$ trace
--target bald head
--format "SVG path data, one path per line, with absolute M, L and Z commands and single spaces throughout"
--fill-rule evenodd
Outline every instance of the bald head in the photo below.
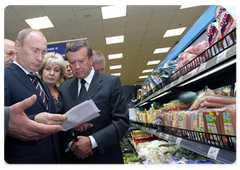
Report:
M 6 67 L 10 65 L 16 58 L 14 57 L 16 57 L 15 54 L 16 53 L 15 46 L 15 42 L 11 40 L 7 39 L 4 39 L 4 66 Z

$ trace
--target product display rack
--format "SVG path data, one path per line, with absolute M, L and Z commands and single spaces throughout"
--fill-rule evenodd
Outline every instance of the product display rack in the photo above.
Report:
M 183 86 L 187 85 L 187 88 L 195 88 L 196 82 L 201 79 L 201 83 L 198 84 L 205 84 L 209 80 L 208 76 L 212 79 L 216 78 L 215 84 L 221 84 L 223 80 L 218 78 L 222 74 L 228 76 L 228 73 L 231 73 L 231 76 L 236 76 L 236 60 L 236 42 L 235 38 L 231 43 L 226 42 L 226 36 L 235 37 L 236 35 L 236 29 L 235 29 L 212 46 L 208 48 L 193 60 L 179 70 L 173 75 L 169 78 L 165 80 L 154 88 L 151 92 L 143 96 L 142 100 L 139 100 L 132 104 L 133 107 L 149 106 L 150 103 L 159 99 L 157 98 L 163 98 L 167 101 L 169 97 L 165 94 L 169 94 L 174 93 L 174 91 L 178 91 L 177 89 Z M 206 133 L 207 132 L 200 132 L 183 129 L 175 128 L 159 125 L 155 125 L 144 123 L 136 122 L 132 122 L 132 126 L 153 134 L 158 137 L 179 145 L 185 148 L 200 154 L 207 157 L 211 158 L 222 163 L 230 164 L 235 162 L 236 158 L 236 136 Z M 219 42 L 220 44 L 225 47 L 221 50 L 219 50 Z M 217 47 L 217 51 L 213 49 Z M 231 81 L 230 84 L 234 84 Z M 163 97 L 161 96 L 166 95 Z M 236 83 L 236 77 L 235 80 Z
M 211 158 L 220 162 L 230 164 L 230 163 L 234 163 L 236 159 L 236 136 L 224 135 L 214 134 L 194 131 L 164 126 L 136 122 L 132 122 L 132 126 L 133 126 L 142 130 L 153 134 L 158 137 L 179 145 L 185 148 L 200 154 L 207 157 Z M 223 145 L 220 143 L 224 143 L 216 140 L 211 140 L 210 143 L 207 139 L 208 137 L 219 138 L 220 138 L 220 141 L 226 140 L 225 144 Z M 175 131 L 175 133 L 171 133 L 171 131 Z
M 147 102 L 152 101 L 159 96 L 163 94 L 169 90 L 182 84 L 188 81 L 193 82 L 196 80 L 194 79 L 201 75 L 202 77 L 207 74 L 211 74 L 211 72 L 214 72 L 214 68 L 221 66 L 223 70 L 224 68 L 234 64 L 236 64 L 236 43 L 235 39 L 231 44 L 226 43 L 226 38 L 223 37 L 223 38 L 216 43 L 212 46 L 208 48 L 194 59 L 175 73 L 176 74 L 180 74 L 180 76 L 176 78 L 172 78 L 174 77 L 174 75 L 164 81 L 158 85 L 153 89 L 154 93 L 144 95 L 142 100 L 139 100 L 134 103 L 133 102 L 133 107 L 138 107 L 143 105 Z M 214 45 L 218 46 L 219 41 L 222 44 L 227 44 L 227 45 L 223 50 L 219 50 L 219 52 L 214 54 L 214 56 L 212 53 Z M 229 36 L 236 35 L 236 29 L 235 29 L 227 35 L 224 37 Z

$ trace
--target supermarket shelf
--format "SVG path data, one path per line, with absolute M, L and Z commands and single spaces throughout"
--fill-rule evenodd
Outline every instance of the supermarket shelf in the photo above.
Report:
M 216 72 L 221 68 L 223 69 L 227 67 L 236 63 L 237 63 L 237 40 L 233 43 L 235 44 L 230 45 L 224 50 L 220 52 L 216 55 L 213 55 L 211 51 L 213 47 L 209 48 L 190 62 L 180 70 L 179 71 L 181 76 L 177 78 L 174 81 L 172 78 L 173 76 L 159 84 L 159 85 L 155 87 L 155 92 L 147 97 L 143 98 L 143 100 L 138 102 L 132 106 L 134 107 L 138 107 L 142 105 L 143 103 L 151 101 L 173 88 L 176 87 L 186 85 L 184 84 L 193 82 L 210 74 L 213 74 L 214 70 Z M 230 33 L 232 34 L 236 34 L 237 29 Z M 223 43 L 225 39 L 221 39 L 222 43 Z M 208 57 L 210 56 L 214 56 L 212 58 Z M 202 58 L 204 58 L 204 62 L 203 60 Z M 198 63 L 200 62 L 201 64 Z M 192 71 L 187 71 L 190 70 Z
M 171 142 L 179 145 L 194 152 L 198 153 L 204 156 L 211 158 L 220 162 L 230 164 L 235 162 L 236 158 L 236 152 L 228 149 L 221 148 L 207 144 L 199 142 L 176 136 L 161 131 L 154 128 L 148 127 L 136 122 L 137 123 L 132 122 L 132 126 L 136 127 L 140 129 L 153 134 L 160 138 L 164 139 Z

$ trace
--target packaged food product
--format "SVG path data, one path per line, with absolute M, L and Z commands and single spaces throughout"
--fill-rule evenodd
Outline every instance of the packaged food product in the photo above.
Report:
M 225 36 L 230 32 L 235 28 L 236 28 L 236 24 L 233 18 L 230 13 L 229 14 L 226 10 L 222 12 L 219 17 L 219 22 L 221 35 L 222 37 L 227 36 L 225 37 L 226 41 L 223 41 L 223 45 L 226 47 L 231 46 L 229 45 L 233 44 L 233 39 L 237 39 L 236 38 L 235 36 L 232 37 L 231 35 Z
M 191 54 L 195 54 L 195 46 L 191 46 L 187 48 L 187 50 L 186 48 L 184 52 L 191 53 Z
M 188 127 L 188 118 L 189 114 L 188 111 L 179 111 L 178 114 L 178 120 L 179 124 L 178 127 L 182 129 L 187 129 Z
M 226 10 L 230 12 L 231 14 L 235 12 L 236 10 L 237 12 L 237 5 L 234 3 L 226 3 L 222 4 L 216 7 L 215 10 L 215 17 L 217 22 L 219 22 L 220 18 L 220 14 L 224 11 Z M 237 15 L 235 18 L 235 22 L 237 23 Z
M 235 135 L 236 134 L 234 129 L 232 120 L 231 116 L 230 109 L 222 108 L 220 110 L 219 108 L 217 112 L 219 113 L 220 120 L 221 134 L 231 135 Z
M 206 51 L 206 49 L 208 46 L 208 44 L 206 40 L 203 41 L 199 43 L 195 46 L 195 53 L 196 55 L 200 55 L 205 49 Z

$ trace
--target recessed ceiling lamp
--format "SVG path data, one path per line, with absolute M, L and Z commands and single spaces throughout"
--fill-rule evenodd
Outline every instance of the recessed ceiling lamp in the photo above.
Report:
M 152 54 L 164 53 L 168 52 L 171 47 L 167 47 L 163 48 L 159 48 L 155 49 L 154 53 Z
M 148 77 L 148 75 L 144 75 L 146 76 L 139 76 L 139 79 L 144 79 Z
M 116 65 L 108 67 L 111 69 L 109 70 L 117 69 L 121 69 L 122 67 L 122 65 Z
M 106 38 L 106 44 L 112 44 L 119 43 L 123 43 L 124 41 L 124 35 L 119 36 L 107 37 Z
M 45 17 L 40 17 L 36 18 L 26 19 L 25 21 L 31 28 L 36 29 L 42 29 L 54 27 L 54 26 L 50 20 L 47 16 L 43 16 Z
M 206 3 L 200 3 L 195 2 L 191 3 L 183 3 L 180 8 L 180 9 L 191 8 L 193 7 L 200 6 L 204 5 Z
M 102 15 L 103 19 L 108 19 L 113 18 L 122 17 L 126 16 L 126 13 L 127 9 L 126 11 L 127 6 L 125 5 L 121 5 L 123 6 L 111 6 L 101 7 Z
M 108 55 L 108 59 L 111 60 L 112 59 L 116 59 L 123 58 L 123 53 L 119 53 L 117 54 L 112 54 Z
M 155 60 L 151 61 L 148 61 L 147 65 L 152 65 L 159 64 L 161 60 Z
M 164 38 L 168 37 L 177 36 L 182 34 L 186 28 L 187 27 L 183 27 L 181 28 L 171 29 L 166 31 L 163 37 Z
M 111 75 L 117 76 L 121 76 L 121 73 L 112 73 Z
M 152 69 L 146 69 L 148 70 L 143 70 L 142 73 L 152 72 L 154 70 Z

